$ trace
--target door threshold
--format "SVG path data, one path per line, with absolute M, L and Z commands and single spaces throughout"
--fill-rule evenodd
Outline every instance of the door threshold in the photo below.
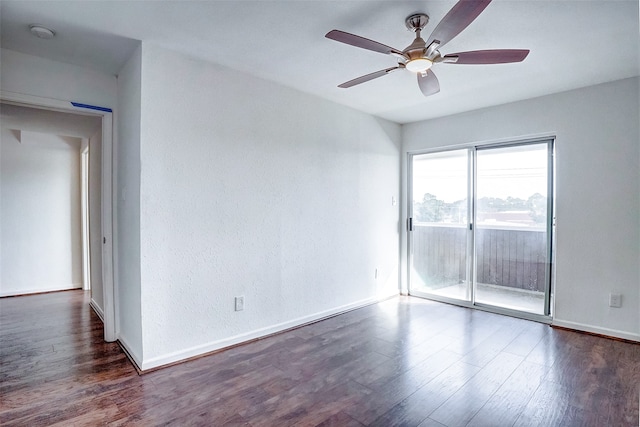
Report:
M 552 316 L 550 316 L 511 309 L 483 304 L 479 303 L 473 304 L 470 302 L 424 293 L 417 291 L 409 291 L 409 296 L 417 297 L 458 306 L 471 309 L 476 309 L 496 314 L 505 315 L 511 317 L 538 322 L 538 323 L 551 324 L 553 319 Z

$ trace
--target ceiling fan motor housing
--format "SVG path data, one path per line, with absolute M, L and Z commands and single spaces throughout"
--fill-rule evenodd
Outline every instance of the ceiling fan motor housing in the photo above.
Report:
M 421 31 L 429 22 L 429 16 L 423 13 L 416 13 L 408 16 L 405 20 L 406 27 L 410 30 L 415 32 L 417 30 Z
M 404 49 L 403 54 L 410 61 L 425 57 L 426 47 L 426 43 L 424 39 L 422 39 L 420 33 L 427 24 L 429 20 L 428 15 L 421 13 L 416 14 L 412 14 L 405 19 L 405 23 L 408 29 L 412 30 L 416 35 L 416 37 L 412 43 Z

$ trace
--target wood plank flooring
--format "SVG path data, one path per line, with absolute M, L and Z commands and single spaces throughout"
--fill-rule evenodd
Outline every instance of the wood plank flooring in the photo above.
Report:
M 0 299 L 0 425 L 5 426 L 145 426 L 166 425 L 189 426 L 423 426 L 639 426 L 640 345 L 556 329 L 536 323 L 414 298 L 399 297 L 282 334 L 139 376 L 116 344 L 102 341 L 102 324 L 88 306 L 88 296 L 82 290 Z

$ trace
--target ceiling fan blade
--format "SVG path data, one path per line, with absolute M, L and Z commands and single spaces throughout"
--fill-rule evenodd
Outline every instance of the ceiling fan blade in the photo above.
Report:
M 439 47 L 442 47 L 456 36 L 475 20 L 489 4 L 492 0 L 460 0 L 445 16 L 436 27 L 428 39 L 427 47 L 435 40 L 439 41 Z
M 425 96 L 429 96 L 437 93 L 440 91 L 440 87 L 439 82 L 432 70 L 428 70 L 424 75 L 420 73 L 417 74 L 417 78 L 420 89 Z
M 354 46 L 385 54 L 394 54 L 403 56 L 401 51 L 369 39 L 349 33 L 338 30 L 332 30 L 325 35 L 325 37 L 333 40 Z
M 530 51 L 528 50 L 506 49 L 497 49 L 495 50 L 483 50 L 463 52 L 449 54 L 444 56 L 442 61 L 443 63 L 464 64 L 491 64 L 510 63 L 521 62 L 526 58 Z M 454 61 L 455 57 L 458 59 Z
M 365 75 L 359 77 L 341 84 L 337 87 L 342 88 L 347 88 L 366 82 L 385 75 L 402 67 L 399 66 L 389 68 L 387 69 L 381 70 Z

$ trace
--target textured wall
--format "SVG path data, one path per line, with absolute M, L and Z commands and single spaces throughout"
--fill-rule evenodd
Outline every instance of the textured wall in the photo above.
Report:
M 144 359 L 143 368 L 212 349 L 237 339 L 275 330 L 336 309 L 397 292 L 398 258 L 398 206 L 391 203 L 399 194 L 400 126 L 280 86 L 145 44 L 142 57 L 141 194 L 141 240 Z M 244 295 L 246 310 L 234 313 L 234 299 L 238 295 Z M 380 269 L 379 279 L 375 280 L 375 267 Z
M 555 317 L 554 322 L 560 325 L 627 338 L 640 340 L 640 185 L 639 78 L 633 78 L 486 109 L 407 125 L 403 127 L 403 152 L 462 144 L 511 139 L 543 133 L 556 135 L 556 203 L 557 223 Z M 623 293 L 622 308 L 609 308 L 607 299 L 610 292 Z
M 143 357 L 140 264 L 140 147 L 141 69 L 141 48 L 138 48 L 119 73 L 118 80 L 118 108 L 117 143 L 115 154 L 117 160 L 116 185 L 117 199 L 115 216 L 117 220 L 117 232 L 114 249 L 117 254 L 116 264 L 117 282 L 117 308 L 116 319 L 119 338 L 135 361 L 140 366 Z
M 1 266 L 0 295 L 14 295 L 77 288 L 82 288 L 82 259 L 80 197 L 80 151 L 81 139 L 31 132 L 19 133 L 4 124 L 1 129 L 0 150 L 0 226 L 2 230 L 2 238 L 0 242 L 0 260 Z
M 116 103 L 116 78 L 96 71 L 35 56 L 25 54 L 1 48 L 0 53 L 1 72 L 0 77 L 0 87 L 5 91 L 63 100 L 71 100 L 113 108 Z

